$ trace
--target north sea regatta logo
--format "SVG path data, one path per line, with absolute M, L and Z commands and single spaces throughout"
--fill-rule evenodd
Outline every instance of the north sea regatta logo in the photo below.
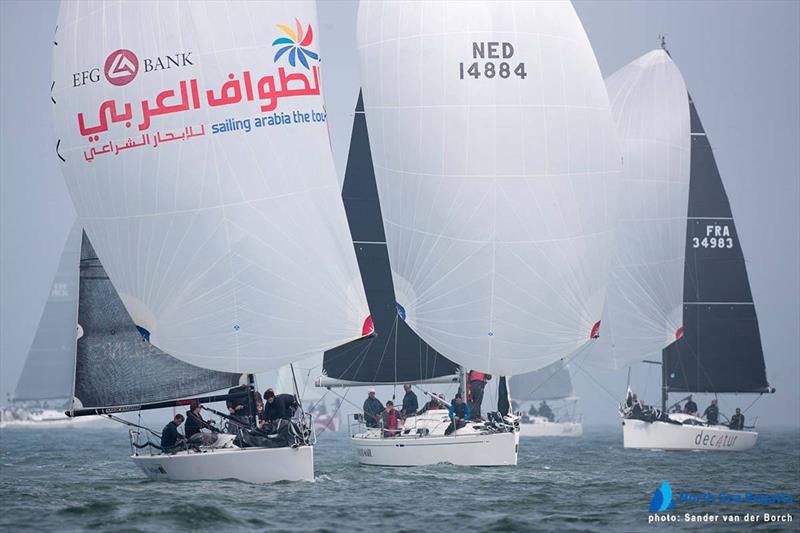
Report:
M 125 49 L 118 49 L 110 54 L 107 58 L 104 65 L 104 74 L 109 83 L 116 86 L 123 86 L 131 82 L 137 75 L 139 68 L 139 62 L 137 57 L 132 51 Z
M 663 481 L 661 486 L 655 491 L 649 507 L 648 512 L 652 513 L 657 512 L 664 512 L 668 510 L 674 510 L 675 506 L 675 502 L 672 498 L 672 490 L 669 482 Z
M 663 481 L 653 494 L 648 507 L 648 524 L 677 522 L 698 523 L 752 523 L 793 522 L 794 516 L 789 510 L 794 502 L 793 495 L 784 492 L 762 493 L 747 491 L 743 493 L 730 492 L 725 490 L 711 491 L 680 491 L 675 494 L 669 482 Z M 680 506 L 680 512 L 675 508 Z

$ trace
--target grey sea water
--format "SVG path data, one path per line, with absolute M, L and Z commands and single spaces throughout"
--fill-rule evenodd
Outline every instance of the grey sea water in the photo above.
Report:
M 782 505 L 677 503 L 676 513 L 792 514 L 795 521 L 789 524 L 737 524 L 734 528 L 800 532 L 800 431 L 762 430 L 757 448 L 745 453 L 677 453 L 623 450 L 620 428 L 588 429 L 582 439 L 522 439 L 518 467 L 475 468 L 446 465 L 402 469 L 359 466 L 344 433 L 323 433 L 316 447 L 316 482 L 288 483 L 260 486 L 231 481 L 172 483 L 148 482 L 130 460 L 126 428 L 115 426 L 39 429 L 9 428 L 0 430 L 0 531 L 232 531 L 249 530 L 272 531 L 627 531 L 731 529 L 730 525 L 691 524 L 684 522 L 648 525 L 648 507 L 656 489 L 665 480 L 671 484 L 675 497 L 680 492 L 789 494 L 795 502 Z

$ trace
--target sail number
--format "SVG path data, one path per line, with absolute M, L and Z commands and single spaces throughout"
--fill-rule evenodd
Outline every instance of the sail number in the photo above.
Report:
M 731 235 L 729 227 L 726 225 L 711 224 L 706 226 L 706 234 L 703 238 L 697 237 L 692 237 L 692 247 L 696 249 L 701 247 L 704 248 L 733 248 L 733 239 Z
M 503 79 L 509 78 L 512 74 L 511 65 L 506 62 L 502 62 L 498 65 L 492 62 L 485 62 L 482 66 L 477 62 L 473 62 L 471 65 L 465 66 L 465 63 L 461 62 L 459 68 L 460 79 L 465 79 L 465 74 L 477 79 L 483 76 L 490 79 L 498 76 Z M 523 80 L 527 75 L 524 63 L 519 63 L 513 70 L 513 74 Z
M 693 237 L 693 248 L 733 248 L 733 239 L 729 237 L 727 238 L 711 238 L 705 237 L 701 239 L 697 237 Z
M 459 62 L 459 79 L 470 77 L 477 79 L 484 77 L 490 79 L 497 77 L 507 79 L 513 75 L 523 80 L 527 75 L 524 62 L 519 62 L 514 66 L 515 62 L 510 61 L 514 55 L 514 46 L 509 42 L 491 41 L 487 42 L 472 42 L 472 54 L 473 62 Z

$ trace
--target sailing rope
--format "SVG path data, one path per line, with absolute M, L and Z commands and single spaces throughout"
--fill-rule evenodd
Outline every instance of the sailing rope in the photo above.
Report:
M 606 392 L 612 399 L 616 405 L 619 405 L 619 398 L 611 392 L 595 378 L 592 374 L 581 367 L 582 366 L 575 361 L 573 363 L 575 367 L 582 371 L 586 375 L 600 388 Z
M 130 426 L 145 430 L 160 439 L 162 434 L 156 432 L 145 426 L 139 425 L 126 420 L 111 414 L 105 415 L 110 419 L 119 423 Z M 139 413 L 139 418 L 141 418 L 141 413 Z
M 331 423 L 332 423 L 341 407 L 344 403 L 344 400 L 351 389 L 348 388 L 345 393 L 343 399 L 336 408 L 331 416 L 325 426 L 316 437 L 318 438 L 327 431 Z M 327 390 L 330 391 L 330 389 Z
M 558 369 L 560 370 L 567 366 L 571 362 L 577 365 L 577 357 L 585 351 L 586 351 L 589 346 L 591 346 L 594 341 L 590 341 L 582 346 L 571 355 L 560 359 L 563 361 L 563 365 Z M 558 374 L 558 370 L 549 376 L 542 382 L 529 391 L 525 396 L 529 396 L 540 389 L 554 377 Z M 512 393 L 513 396 L 513 390 Z
M 335 390 L 329 389 L 330 393 L 331 392 L 342 400 L 342 402 L 346 402 L 345 401 L 360 411 L 362 410 L 362 407 L 346 399 L 346 397 L 350 390 L 351 389 L 347 387 L 345 395 L 343 396 L 334 391 Z
M 759 394 L 742 412 L 743 414 L 747 412 L 762 396 L 764 394 Z

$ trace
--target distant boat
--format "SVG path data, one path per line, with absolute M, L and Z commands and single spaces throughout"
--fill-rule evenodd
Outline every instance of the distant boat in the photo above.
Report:
M 76 358 L 76 334 L 78 295 L 78 275 L 81 229 L 80 224 L 75 224 L 68 234 L 40 321 L 11 401 L 0 413 L 0 427 L 26 427 L 83 426 L 96 421 L 90 418 L 76 419 L 68 417 L 58 406 L 69 404 L 72 396 L 73 375 Z
M 625 366 L 641 360 L 662 366 L 661 410 L 653 408 L 642 415 L 632 413 L 631 404 L 622 407 L 625 448 L 738 451 L 753 448 L 758 437 L 753 425 L 737 431 L 722 423 L 712 424 L 695 415 L 669 412 L 669 393 L 774 393 L 768 385 L 757 317 L 748 279 L 746 265 L 731 209 L 707 136 L 682 77 L 665 48 L 647 53 L 608 78 L 607 84 L 624 156 L 616 250 L 608 297 L 607 310 L 612 346 L 612 365 Z
M 66 182 L 85 232 L 81 254 L 79 322 L 84 332 L 78 343 L 72 416 L 103 414 L 130 425 L 115 413 L 218 402 L 232 399 L 246 405 L 244 414 L 221 413 L 231 431 L 178 448 L 160 449 L 159 430 L 137 425 L 131 430 L 132 461 L 155 480 L 237 479 L 257 483 L 314 479 L 312 424 L 301 403 L 294 419 L 263 435 L 256 428 L 255 373 L 270 371 L 362 336 L 361 325 L 367 304 L 339 193 L 320 85 L 320 51 L 314 36 L 318 30 L 315 2 L 194 2 L 189 4 L 79 1 L 61 3 L 54 53 L 53 110 L 58 154 Z M 73 73 L 99 70 L 99 80 L 78 84 Z M 256 22 L 260 31 L 236 31 Z M 197 397 L 238 386 L 226 393 Z
M 510 381 L 511 398 L 519 405 L 519 424 L 521 437 L 582 437 L 583 429 L 581 417 L 575 413 L 578 397 L 574 396 L 571 375 L 565 360 L 560 360 L 540 370 L 512 377 Z M 542 406 L 550 412 L 542 413 Z M 536 402 L 540 402 L 538 410 L 536 407 Z
M 382 298 L 380 312 L 389 315 L 389 330 L 409 327 L 421 339 L 409 352 L 391 351 L 362 359 L 356 343 L 336 366 L 358 368 L 362 363 L 383 371 L 380 381 L 454 380 L 453 369 L 463 376 L 471 369 L 495 374 L 498 388 L 498 412 L 446 435 L 450 420 L 442 408 L 406 419 L 399 437 L 385 437 L 379 427 L 350 435 L 362 464 L 405 466 L 438 463 L 496 466 L 517 464 L 519 432 L 510 404 L 506 377 L 542 368 L 587 344 L 599 320 L 603 305 L 613 221 L 610 205 L 620 163 L 608 98 L 594 55 L 577 14 L 570 3 L 463 2 L 400 3 L 368 2 L 360 4 L 358 26 L 364 110 L 392 281 L 391 293 Z M 435 353 L 451 372 L 440 372 L 418 354 Z M 384 275 L 382 270 L 368 271 L 360 254 L 362 276 L 369 292 L 371 274 Z M 378 382 L 367 375 L 351 381 L 350 385 Z M 383 253 L 383 238 L 378 238 L 374 254 Z M 331 352 L 326 355 L 326 370 L 334 364 Z M 387 334 L 376 327 L 377 343 Z M 364 242 L 365 256 L 373 245 Z

